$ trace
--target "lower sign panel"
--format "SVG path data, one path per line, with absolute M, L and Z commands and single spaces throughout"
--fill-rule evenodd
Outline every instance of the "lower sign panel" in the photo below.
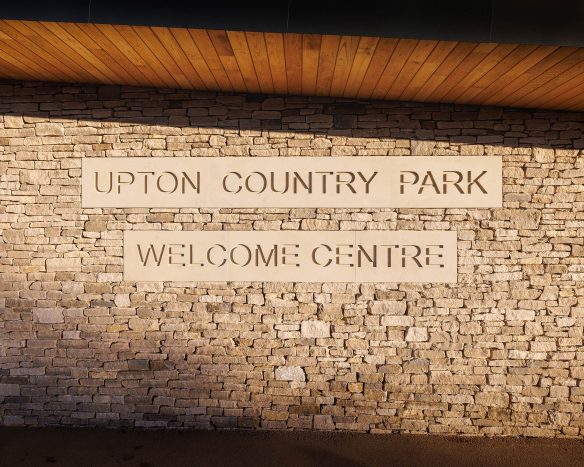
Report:
M 452 283 L 457 282 L 457 234 L 453 231 L 222 231 L 126 231 L 124 237 L 124 280 L 129 281 L 161 281 L 202 282 L 217 281 L 305 282 Z

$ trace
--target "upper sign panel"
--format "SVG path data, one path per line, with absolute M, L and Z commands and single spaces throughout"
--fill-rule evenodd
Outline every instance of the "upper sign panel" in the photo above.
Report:
M 205 207 L 247 208 L 362 208 L 485 208 L 502 206 L 502 163 L 500 157 L 448 156 L 405 156 L 395 157 L 379 156 L 375 157 L 129 157 L 121 158 L 87 158 L 82 160 L 82 207 L 200 208 Z

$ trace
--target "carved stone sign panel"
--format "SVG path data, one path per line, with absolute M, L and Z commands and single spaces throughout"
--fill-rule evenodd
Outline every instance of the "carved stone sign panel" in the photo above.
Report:
M 360 157 L 136 157 L 112 158 L 85 158 L 82 162 L 82 207 L 120 207 L 188 208 L 209 207 L 244 208 L 314 207 L 339 208 L 365 207 L 380 208 L 473 208 L 498 207 L 502 206 L 502 169 L 500 157 L 438 156 Z
M 162 231 L 124 231 L 124 279 L 131 281 L 272 281 L 309 282 L 434 282 L 441 283 L 457 281 L 457 233 L 452 231 Z

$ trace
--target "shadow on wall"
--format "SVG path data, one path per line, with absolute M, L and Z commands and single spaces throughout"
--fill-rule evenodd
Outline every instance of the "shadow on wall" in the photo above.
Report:
M 365 138 L 389 138 L 401 140 L 432 142 L 431 144 L 411 144 L 412 154 L 423 155 L 432 154 L 435 145 L 442 143 L 470 145 L 490 145 L 512 147 L 533 147 L 584 148 L 584 113 L 447 104 L 410 103 L 391 101 L 364 101 L 317 97 L 271 96 L 247 94 L 223 94 L 211 92 L 96 85 L 79 85 L 4 81 L 0 86 L 0 115 L 19 115 L 42 118 L 83 120 L 183 128 L 187 127 L 218 128 L 224 130 L 268 130 L 331 136 Z M 368 151 L 367 155 L 383 155 L 383 148 L 379 147 L 377 151 Z

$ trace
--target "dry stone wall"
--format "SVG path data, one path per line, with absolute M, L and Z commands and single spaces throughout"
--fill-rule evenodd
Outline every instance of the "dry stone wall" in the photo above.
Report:
M 584 155 L 583 114 L 445 105 L 339 101 L 327 98 L 267 97 L 147 89 L 10 82 L 0 84 L 0 425 L 25 425 L 298 429 L 485 435 L 578 436 L 584 435 Z M 151 156 L 323 156 L 411 155 L 503 155 L 504 207 L 496 209 L 81 209 L 80 201 L 81 158 Z M 259 283 L 255 282 L 220 283 L 122 282 L 122 236 L 129 229 L 185 230 L 456 230 L 459 244 L 458 284 Z

